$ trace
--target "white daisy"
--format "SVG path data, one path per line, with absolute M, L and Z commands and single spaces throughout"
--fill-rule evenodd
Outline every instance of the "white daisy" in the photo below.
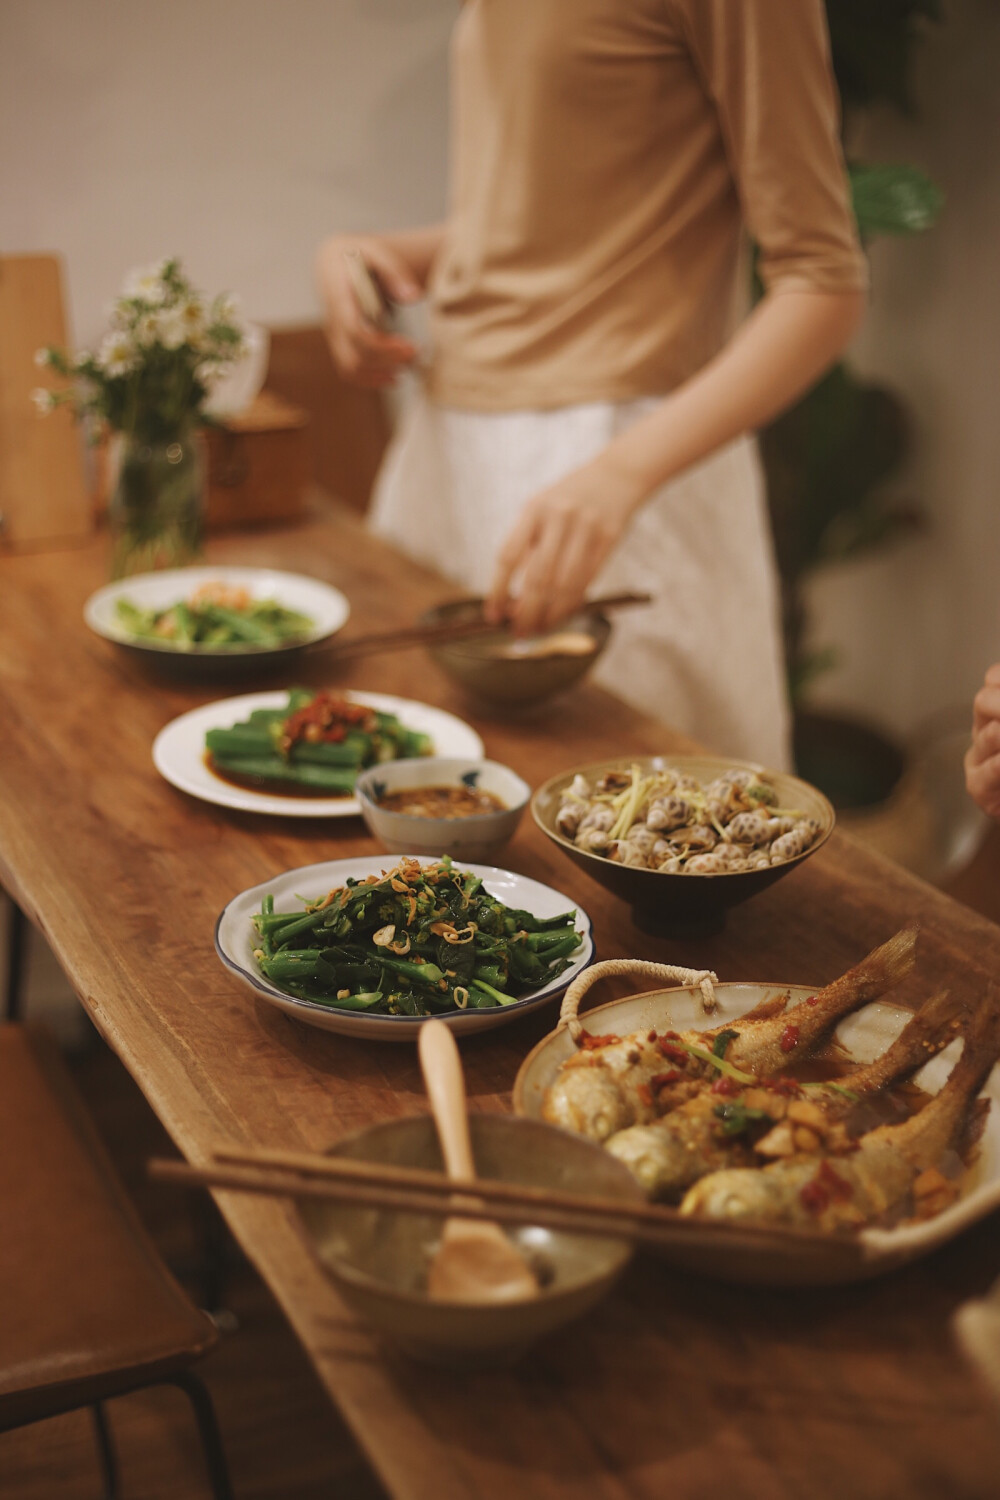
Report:
M 103 339 L 97 355 L 97 363 L 109 378 L 114 378 L 128 373 L 135 363 L 135 350 L 130 340 L 120 332 L 111 332 Z
M 213 321 L 238 324 L 241 309 L 239 300 L 233 293 L 223 293 L 215 298 L 212 308 Z
M 41 388 L 36 388 L 31 393 L 31 398 L 39 414 L 46 414 L 52 411 L 56 404 L 54 395 L 51 391 Z
M 52 363 L 51 351 L 47 346 L 36 350 L 34 356 L 34 362 L 37 367 L 44 368 Z
M 194 343 L 200 336 L 205 326 L 205 316 L 203 304 L 198 297 L 193 296 L 183 300 L 176 310 L 176 315 L 185 328 L 187 341 Z
M 167 289 L 163 282 L 163 272 L 168 262 L 161 261 L 153 265 L 132 271 L 127 278 L 123 290 L 123 295 L 128 298 L 140 299 L 153 305 L 162 304 L 167 297 Z
M 137 319 L 132 330 L 134 339 L 142 347 L 148 347 L 161 341 L 164 327 L 165 315 L 157 310 L 144 314 Z
M 159 331 L 159 340 L 165 349 L 172 350 L 178 349 L 186 342 L 188 335 L 186 324 L 178 308 L 162 312 L 158 317 Z

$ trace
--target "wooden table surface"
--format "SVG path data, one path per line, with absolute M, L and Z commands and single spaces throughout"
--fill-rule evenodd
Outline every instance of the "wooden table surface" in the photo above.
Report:
M 379 1345 L 337 1300 L 283 1203 L 229 1193 L 218 1198 L 231 1228 L 275 1293 L 328 1389 L 391 1494 L 409 1500 L 659 1500 L 662 1496 L 838 1499 L 995 1497 L 1000 1486 L 1000 1419 L 953 1345 L 949 1318 L 960 1300 L 983 1292 L 1000 1269 L 997 1216 L 916 1266 L 851 1288 L 786 1292 L 728 1287 L 640 1256 L 612 1295 L 589 1319 L 549 1339 L 513 1371 L 469 1377 L 419 1367 Z M 184 1155 L 198 1163 L 223 1140 L 314 1149 L 372 1121 L 424 1108 L 415 1052 L 406 1046 L 355 1042 L 300 1025 L 251 996 L 224 971 L 213 953 L 213 921 L 231 895 L 291 866 L 373 852 L 359 818 L 324 822 L 237 814 L 189 798 L 160 780 L 149 757 L 153 735 L 179 712 L 253 685 L 191 687 L 156 676 L 84 627 L 81 606 L 106 575 L 106 547 L 100 538 L 72 551 L 0 558 L 0 879 L 46 936 L 95 1024 L 127 1065 Z M 901 994 L 915 1001 L 940 984 L 974 997 L 1000 968 L 1000 929 L 837 835 L 801 869 L 731 915 L 722 934 L 691 943 L 642 935 L 623 905 L 562 858 L 527 818 L 503 862 L 565 892 L 591 914 L 599 957 L 636 956 L 715 969 L 722 979 L 824 984 L 904 923 L 921 923 L 919 971 Z M 483 733 L 488 753 L 536 783 L 576 763 L 623 754 L 680 751 L 685 741 L 587 685 L 535 717 L 487 716 L 470 709 L 418 651 L 300 677 L 419 698 L 463 714 Z M 406 622 L 451 591 L 365 536 L 353 520 L 321 509 L 296 529 L 213 538 L 207 555 L 218 562 L 272 565 L 328 579 L 350 596 L 353 632 Z M 519 1061 L 556 1020 L 548 1012 L 462 1042 L 473 1109 L 506 1110 Z

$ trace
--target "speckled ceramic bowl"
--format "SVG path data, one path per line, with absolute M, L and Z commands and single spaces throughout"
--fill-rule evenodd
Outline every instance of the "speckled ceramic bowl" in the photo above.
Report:
M 582 612 L 561 623 L 557 632 L 579 632 L 592 637 L 593 651 L 582 655 L 520 656 L 506 654 L 509 647 L 516 647 L 515 637 L 504 630 L 428 647 L 432 659 L 449 677 L 476 700 L 517 710 L 539 705 L 571 688 L 589 672 L 608 642 L 612 626 L 604 615 Z M 421 618 L 422 624 L 438 624 L 481 619 L 481 599 L 468 599 L 448 602 L 426 612 Z
M 312 1248 L 345 1299 L 383 1335 L 416 1359 L 436 1364 L 473 1368 L 509 1364 L 540 1338 L 588 1312 L 606 1293 L 632 1256 L 628 1239 L 577 1235 L 530 1226 L 511 1230 L 512 1238 L 548 1278 L 537 1296 L 513 1303 L 477 1306 L 429 1300 L 425 1288 L 427 1268 L 440 1233 L 441 1218 L 387 1210 L 352 1207 L 317 1198 L 302 1198 L 296 1204 Z M 469 1121 L 477 1172 L 481 1177 L 641 1202 L 644 1196 L 628 1170 L 599 1146 L 540 1122 L 497 1115 L 474 1114 Z M 441 1171 L 443 1164 L 434 1124 L 428 1115 L 380 1123 L 336 1144 L 330 1154 L 360 1160 Z

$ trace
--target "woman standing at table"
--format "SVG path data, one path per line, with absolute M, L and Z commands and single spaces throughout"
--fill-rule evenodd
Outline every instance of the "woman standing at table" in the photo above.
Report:
M 621 614 L 597 675 L 618 694 L 724 753 L 782 766 L 789 756 L 779 613 L 769 531 L 752 434 L 812 384 L 838 355 L 861 318 L 867 276 L 848 202 L 821 0 L 466 0 L 453 40 L 451 205 L 446 225 L 374 236 L 334 236 L 320 249 L 319 270 L 334 354 L 343 374 L 367 385 L 388 386 L 418 353 L 409 341 L 368 324 L 355 297 L 346 252 L 359 251 L 391 299 L 406 303 L 429 293 L 431 346 L 424 377 L 386 457 L 373 502 L 371 526 L 470 591 L 480 591 L 524 633 L 551 625 L 578 605 L 589 588 L 648 590 L 655 605 Z M 754 239 L 764 296 L 733 332 L 740 290 L 747 284 L 743 231 Z

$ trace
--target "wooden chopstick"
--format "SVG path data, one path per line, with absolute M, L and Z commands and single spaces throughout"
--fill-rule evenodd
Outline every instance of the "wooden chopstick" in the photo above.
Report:
M 541 1224 L 568 1232 L 597 1236 L 622 1235 L 651 1248 L 741 1245 L 750 1249 L 838 1252 L 851 1259 L 861 1259 L 864 1252 L 858 1241 L 794 1227 L 740 1224 L 694 1219 L 665 1206 L 544 1189 L 487 1179 L 475 1180 L 475 1199 L 455 1196 L 456 1184 L 441 1173 L 295 1152 L 225 1148 L 214 1152 L 216 1164 L 200 1168 L 178 1161 L 151 1160 L 149 1175 L 162 1181 L 267 1194 L 325 1198 L 346 1204 L 441 1216 L 482 1218 L 485 1210 L 495 1222 L 510 1224 Z
M 316 646 L 328 658 L 344 658 L 374 654 L 384 651 L 447 643 L 498 631 L 503 626 L 482 618 L 463 621 L 452 621 L 407 627 L 393 631 L 372 633 L 351 639 L 335 640 L 332 644 Z M 625 593 L 586 601 L 576 613 L 594 613 L 651 602 L 651 595 Z

